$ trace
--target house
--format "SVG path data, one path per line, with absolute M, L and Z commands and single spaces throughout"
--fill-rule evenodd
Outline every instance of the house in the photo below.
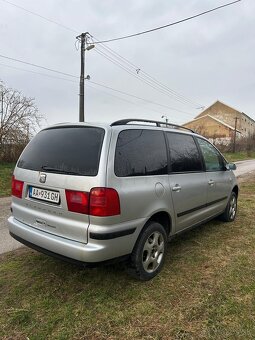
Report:
M 233 108 L 227 105 L 220 101 L 216 101 L 193 119 L 193 120 L 182 125 L 185 127 L 190 128 L 211 140 L 217 144 L 223 144 L 227 145 L 233 140 L 235 132 L 238 139 L 255 135 L 255 121 L 250 117 L 244 113 Z

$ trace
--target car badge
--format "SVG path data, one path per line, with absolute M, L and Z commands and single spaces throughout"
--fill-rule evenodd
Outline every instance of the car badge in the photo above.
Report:
M 46 181 L 46 176 L 47 178 L 46 174 L 40 174 L 39 182 L 41 183 L 45 183 Z

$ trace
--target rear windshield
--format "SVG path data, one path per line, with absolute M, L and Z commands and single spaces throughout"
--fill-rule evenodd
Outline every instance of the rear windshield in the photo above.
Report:
M 87 176 L 96 176 L 98 172 L 99 163 L 104 134 L 104 129 L 93 127 L 62 127 L 60 128 L 52 128 L 41 131 L 35 136 L 25 149 L 20 158 L 17 165 L 20 168 L 32 170 L 50 172 L 63 174 L 67 174 Z

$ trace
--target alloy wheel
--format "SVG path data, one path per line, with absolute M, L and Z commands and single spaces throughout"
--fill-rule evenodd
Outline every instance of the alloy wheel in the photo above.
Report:
M 163 259 L 165 244 L 163 235 L 160 232 L 156 231 L 149 236 L 144 245 L 142 255 L 142 261 L 144 270 L 148 273 L 153 273 L 158 268 L 161 263 Z

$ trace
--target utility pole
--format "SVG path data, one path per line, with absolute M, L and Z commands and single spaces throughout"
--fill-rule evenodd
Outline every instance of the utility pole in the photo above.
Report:
M 76 38 L 79 39 L 81 43 L 81 63 L 80 80 L 80 84 L 79 103 L 79 122 L 84 122 L 84 86 L 85 62 L 85 44 L 87 32 L 82 34 Z
M 235 128 L 234 133 L 233 148 L 233 153 L 237 152 L 236 151 L 236 140 L 237 126 L 237 120 L 240 118 L 236 117 L 235 118 Z
M 79 102 L 79 122 L 83 122 L 85 121 L 84 117 L 85 113 L 84 114 L 85 108 L 84 110 L 85 92 L 85 79 L 90 79 L 90 77 L 88 74 L 85 78 L 85 54 L 86 50 L 89 50 L 95 47 L 95 45 L 87 42 L 87 37 L 91 35 L 87 32 L 76 37 L 76 39 L 78 39 L 81 44 L 81 63 L 80 82 Z

